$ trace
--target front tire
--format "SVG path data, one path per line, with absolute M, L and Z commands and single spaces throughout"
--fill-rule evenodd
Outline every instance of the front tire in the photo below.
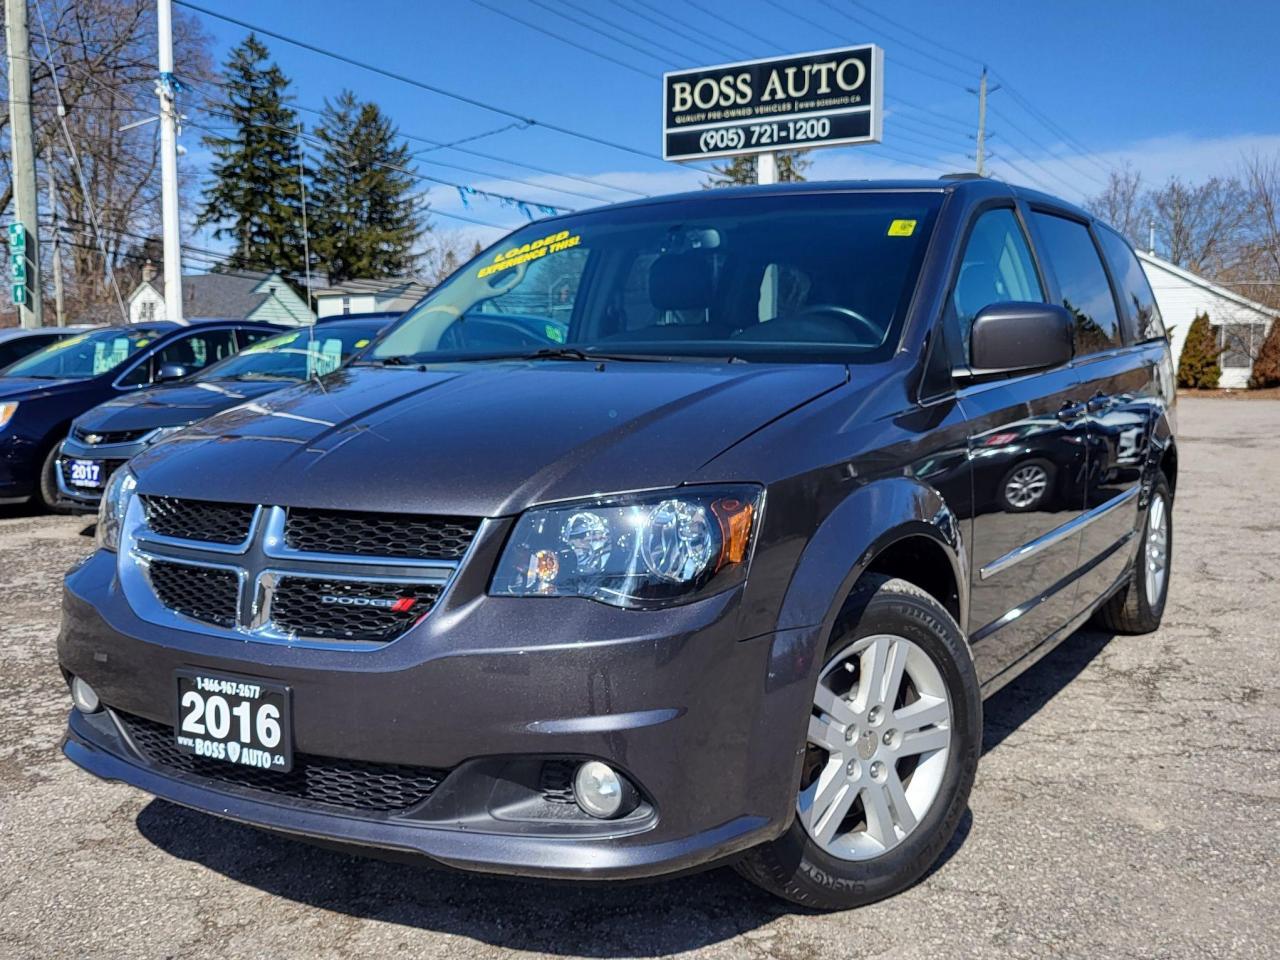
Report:
M 58 457 L 62 445 L 60 441 L 55 443 L 43 462 L 38 481 L 37 495 L 39 502 L 48 513 L 66 513 L 67 509 L 59 504 L 60 493 L 57 483 Z
M 965 811 L 981 747 L 981 693 L 968 645 L 957 623 L 933 597 L 907 581 L 869 574 L 858 584 L 836 624 L 815 693 L 795 819 L 782 837 L 749 852 L 736 866 L 741 875 L 774 894 L 798 904 L 821 909 L 847 909 L 893 895 L 914 883 L 935 863 L 956 830 Z

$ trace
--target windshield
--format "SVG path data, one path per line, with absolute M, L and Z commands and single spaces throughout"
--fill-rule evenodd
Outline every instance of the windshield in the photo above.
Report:
M 942 194 L 938 191 L 867 192 L 683 200 L 602 210 L 526 226 L 479 255 L 409 313 L 368 356 L 384 362 L 444 360 L 527 355 L 540 351 L 654 357 L 731 357 L 748 360 L 804 360 L 871 361 L 891 356 Z
M 335 369 L 356 352 L 367 346 L 376 336 L 383 324 L 374 322 L 367 324 L 341 324 L 330 328 L 322 324 L 313 329 L 301 329 L 264 340 L 250 346 L 230 358 L 208 367 L 193 378 L 198 381 L 253 380 L 276 380 L 301 381 L 313 375 L 322 375 Z
M 158 334 L 153 330 L 132 330 L 115 328 L 95 331 L 66 339 L 46 347 L 17 362 L 4 371 L 6 376 L 52 379 L 86 379 L 106 373 L 120 366 L 139 351 L 157 338 Z

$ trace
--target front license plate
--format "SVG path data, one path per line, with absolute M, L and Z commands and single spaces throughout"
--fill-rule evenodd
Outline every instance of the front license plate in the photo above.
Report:
M 75 459 L 70 461 L 69 468 L 69 482 L 76 486 L 96 488 L 102 485 L 100 462 L 89 460 Z
M 183 752 L 217 761 L 285 773 L 293 768 L 289 687 L 250 678 L 218 675 L 185 670 L 177 673 L 178 720 L 175 743 Z

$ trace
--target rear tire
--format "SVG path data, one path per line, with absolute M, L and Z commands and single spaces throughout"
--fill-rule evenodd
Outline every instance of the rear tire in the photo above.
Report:
M 1152 632 L 1159 627 L 1167 600 L 1173 550 L 1172 493 L 1163 472 L 1158 472 L 1150 496 L 1141 538 L 1128 580 L 1097 612 L 1095 620 L 1098 625 L 1115 633 L 1128 634 L 1142 634 Z M 1160 566 L 1160 576 L 1152 578 L 1154 564 Z
M 62 443 L 57 441 L 44 459 L 39 478 L 37 493 L 38 502 L 47 512 L 56 513 L 67 513 L 67 509 L 59 504 L 60 493 L 57 482 L 58 459 Z
M 742 876 L 775 895 L 807 907 L 834 910 L 856 907 L 893 895 L 916 882 L 935 863 L 954 834 L 966 809 L 981 748 L 982 704 L 976 672 L 965 637 L 953 618 L 931 595 L 906 581 L 868 574 L 858 584 L 837 621 L 815 696 L 795 820 L 779 839 L 750 851 L 734 866 Z M 913 723 L 909 715 L 925 713 L 924 707 L 940 719 Z M 852 685 L 848 693 L 833 693 L 843 680 Z

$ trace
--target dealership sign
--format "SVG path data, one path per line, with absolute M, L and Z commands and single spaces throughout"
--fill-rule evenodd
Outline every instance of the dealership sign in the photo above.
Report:
M 664 160 L 681 160 L 880 141 L 882 132 L 883 51 L 874 44 L 674 72 L 664 74 Z

